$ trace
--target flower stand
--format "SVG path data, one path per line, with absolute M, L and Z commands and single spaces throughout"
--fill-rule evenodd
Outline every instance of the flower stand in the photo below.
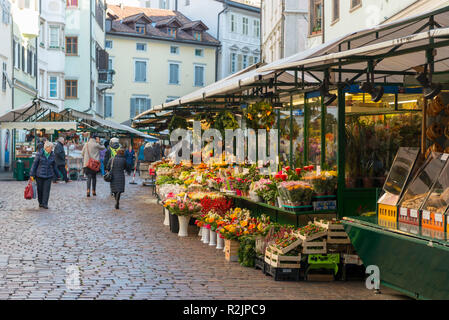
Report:
M 164 208 L 165 219 L 164 220 L 163 225 L 167 226 L 171 225 L 170 224 L 169 218 L 170 219 L 169 213 L 170 214 L 168 209 Z
M 209 229 L 208 229 L 204 227 L 203 230 L 203 242 L 204 244 L 208 244 L 209 242 L 209 238 L 210 234 Z
M 190 218 L 190 216 L 189 215 L 185 216 L 180 216 L 182 215 L 178 216 L 179 224 L 179 230 L 178 235 L 179 237 L 183 237 L 188 236 L 188 229 Z
M 216 232 L 211 230 L 209 230 L 209 235 L 210 233 L 209 239 L 210 237 L 209 246 L 216 246 L 217 244 Z
M 225 242 L 225 257 L 226 261 L 233 262 L 237 262 L 238 260 L 238 256 L 239 242 L 235 240 L 230 240 L 226 239 Z
M 224 249 L 224 239 L 220 237 L 220 235 L 217 231 L 216 234 L 216 240 L 217 244 L 216 249 Z

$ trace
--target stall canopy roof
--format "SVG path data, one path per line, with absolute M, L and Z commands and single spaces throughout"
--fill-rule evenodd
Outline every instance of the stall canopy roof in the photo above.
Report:
M 381 25 L 351 33 L 313 48 L 263 66 L 258 66 L 254 69 L 250 69 L 217 82 L 171 102 L 160 105 L 135 117 L 135 121 L 153 114 L 156 118 L 142 120 L 142 123 L 153 123 L 167 121 L 156 116 L 158 112 L 164 110 L 171 110 L 175 107 L 192 105 L 219 96 L 243 91 L 265 79 L 292 75 L 292 70 L 299 70 L 299 82 L 315 85 L 322 81 L 324 70 L 329 70 L 331 74 L 331 82 L 343 82 L 347 80 L 352 83 L 365 79 L 368 60 L 372 59 L 375 67 L 375 78 L 379 81 L 391 83 L 404 83 L 404 76 L 416 74 L 416 67 L 424 65 L 427 57 L 423 51 L 433 42 L 433 46 L 437 48 L 435 58 L 435 72 L 449 70 L 449 46 L 446 42 L 449 37 L 449 5 L 436 10 L 415 15 Z M 222 105 L 227 105 L 224 99 Z

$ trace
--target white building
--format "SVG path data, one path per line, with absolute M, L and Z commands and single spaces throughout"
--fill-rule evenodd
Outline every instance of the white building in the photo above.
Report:
M 178 0 L 106 0 L 107 4 L 116 5 L 118 5 L 122 4 L 125 6 L 139 7 L 148 8 L 155 8 L 172 10 L 176 10 L 176 5 Z
M 262 0 L 261 9 L 262 35 L 262 60 L 267 63 L 292 55 L 307 48 L 308 24 L 308 0 Z
M 192 20 L 202 20 L 209 28 L 209 33 L 221 42 L 221 47 L 217 54 L 217 80 L 221 79 L 240 70 L 260 61 L 260 7 L 254 6 L 259 1 L 240 1 L 218 0 L 179 0 L 177 6 L 178 10 Z
M 0 50 L 0 72 L 1 76 L 0 95 L 0 115 L 12 109 L 12 72 L 13 68 L 12 49 L 12 28 L 11 5 L 8 0 L 0 0 L 0 37 L 1 41 Z M 0 128 L 0 170 L 3 170 L 5 163 L 5 147 L 7 131 Z
M 67 48 L 65 44 L 65 14 L 66 4 L 65 0 L 41 0 L 40 13 L 40 22 L 38 44 L 38 95 L 45 100 L 58 106 L 61 111 L 64 107 L 64 80 L 65 56 Z
M 379 0 L 352 0 L 348 1 L 338 0 L 309 0 L 309 10 L 308 47 L 312 47 L 331 40 L 351 32 L 368 28 L 428 11 L 447 5 L 448 0 L 403 0 L 399 1 Z

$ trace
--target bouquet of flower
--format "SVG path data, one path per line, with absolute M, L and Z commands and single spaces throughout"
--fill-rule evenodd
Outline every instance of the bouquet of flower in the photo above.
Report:
M 211 230 L 214 231 L 225 223 L 222 216 L 212 210 L 213 211 L 209 211 L 206 215 L 203 216 L 201 220 L 204 222 L 206 227 Z M 203 226 L 205 226 L 204 225 L 200 225 Z
M 242 196 L 240 195 L 245 195 L 249 191 L 250 185 L 249 181 L 247 179 L 237 178 L 236 178 L 233 186 L 237 191 L 237 195 Z
M 253 184 L 253 191 L 266 202 L 269 203 L 274 203 L 277 197 L 278 193 L 278 191 L 276 185 L 272 180 L 268 179 L 263 179 L 263 178 Z
M 185 199 L 173 198 L 168 198 L 168 199 L 164 201 L 164 207 L 165 207 L 174 214 L 181 216 L 186 216 L 196 214 L 200 212 L 201 210 L 201 206 L 197 203 L 187 198 L 184 200 Z
M 226 212 L 228 212 L 232 206 L 232 200 L 226 200 L 228 199 L 224 197 L 220 197 L 219 195 L 215 198 L 211 198 L 213 197 L 207 196 L 202 198 L 200 203 L 202 208 L 201 210 L 203 214 L 207 214 L 211 211 L 221 216 L 224 216 Z
M 215 199 L 221 197 L 221 195 L 217 193 L 213 192 L 210 192 L 198 191 L 196 192 L 190 192 L 188 193 L 188 197 L 192 200 L 196 201 L 200 201 L 205 198 L 211 199 Z
M 265 239 L 267 250 L 271 247 L 281 251 L 285 248 L 289 247 L 291 245 L 299 239 L 296 233 L 296 229 L 292 226 L 280 226 L 277 231 L 273 228 L 269 235 Z
M 291 205 L 297 206 L 310 204 L 313 192 L 312 188 L 309 184 L 302 181 L 284 181 L 279 184 L 279 195 L 281 196 L 282 200 L 286 202 Z
M 243 235 L 248 235 L 256 230 L 256 223 L 255 218 L 251 218 L 250 213 L 247 209 L 236 208 L 228 211 L 223 219 L 224 223 L 217 229 L 220 234 L 220 236 L 226 239 L 233 240 L 237 239 Z
M 317 194 L 330 194 L 334 193 L 337 185 L 337 171 L 323 171 L 318 175 L 315 170 L 309 175 L 304 178 L 310 183 Z
M 161 199 L 164 200 L 170 196 L 170 195 L 173 196 L 180 193 L 185 191 L 185 187 L 183 185 L 173 184 L 165 184 L 160 186 L 158 192 L 160 196 Z

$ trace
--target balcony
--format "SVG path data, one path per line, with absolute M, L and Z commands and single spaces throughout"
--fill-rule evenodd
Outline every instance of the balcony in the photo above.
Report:
M 109 89 L 113 87 L 113 76 L 115 73 L 115 71 L 113 70 L 98 70 L 98 84 L 97 86 L 100 91 L 103 91 Z

